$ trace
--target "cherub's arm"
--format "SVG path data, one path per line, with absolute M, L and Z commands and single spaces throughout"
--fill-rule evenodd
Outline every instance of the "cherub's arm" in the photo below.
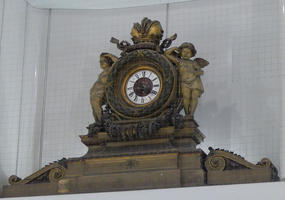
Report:
M 118 59 L 119 58 L 114 55 L 109 53 L 106 55 L 106 56 L 110 58 L 113 62 L 113 63 L 117 62 Z
M 179 58 L 178 58 L 172 54 L 176 49 L 178 52 L 178 48 L 177 47 L 173 47 L 165 51 L 165 56 L 170 60 L 176 64 L 180 63 L 179 62 Z
M 198 71 L 194 74 L 197 76 L 203 75 L 204 74 L 203 70 L 199 70 L 201 71 Z
M 203 75 L 204 74 L 203 70 L 202 70 L 200 65 L 196 62 L 194 62 L 195 75 L 198 76 Z
M 203 75 L 204 73 L 202 69 L 200 68 L 203 68 L 208 65 L 209 65 L 209 62 L 206 60 L 202 58 L 197 58 L 195 59 L 194 60 L 194 64 L 195 62 L 194 66 L 196 70 L 196 73 L 194 73 L 198 76 Z

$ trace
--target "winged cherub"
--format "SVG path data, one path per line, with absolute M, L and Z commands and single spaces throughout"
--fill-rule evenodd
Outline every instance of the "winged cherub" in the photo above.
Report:
M 165 52 L 165 56 L 174 63 L 175 63 L 178 68 L 181 86 L 181 89 L 183 97 L 183 102 L 185 114 L 187 119 L 193 119 L 194 113 L 196 109 L 198 103 L 198 99 L 204 91 L 204 88 L 200 76 L 203 75 L 203 70 L 201 69 L 209 64 L 209 62 L 201 58 L 197 58 L 193 60 L 189 59 L 195 56 L 196 52 L 195 46 L 191 43 L 186 42 L 178 47 L 173 47 L 169 49 Z
M 107 79 L 110 72 L 114 64 L 118 59 L 117 57 L 111 54 L 107 53 L 101 53 L 100 58 L 100 65 L 103 70 L 104 70 L 99 76 L 97 80 L 93 85 L 93 86 L 90 90 L 90 101 L 93 113 L 94 118 L 96 122 L 100 122 L 102 118 L 102 105 L 104 104 L 105 94 L 105 87 L 107 83 Z

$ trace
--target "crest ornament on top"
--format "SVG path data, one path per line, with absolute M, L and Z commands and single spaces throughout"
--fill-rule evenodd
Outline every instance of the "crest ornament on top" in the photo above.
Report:
M 149 42 L 153 43 L 157 45 L 159 44 L 163 36 L 163 32 L 164 32 L 160 23 L 160 22 L 155 20 L 153 21 L 147 18 L 145 18 L 140 22 L 142 23 L 134 23 L 133 27 L 131 31 L 132 40 L 134 43 L 135 44 L 142 42 Z

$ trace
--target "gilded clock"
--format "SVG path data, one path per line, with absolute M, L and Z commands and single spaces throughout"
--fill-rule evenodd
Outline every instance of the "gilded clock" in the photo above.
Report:
M 140 119 L 158 116 L 164 112 L 169 105 L 175 101 L 178 92 L 177 83 L 177 72 L 175 67 L 164 55 L 159 53 L 156 51 L 148 49 L 140 49 L 129 52 L 126 56 L 121 57 L 114 65 L 108 77 L 108 85 L 106 88 L 106 97 L 108 104 L 114 112 L 118 118 L 127 119 Z

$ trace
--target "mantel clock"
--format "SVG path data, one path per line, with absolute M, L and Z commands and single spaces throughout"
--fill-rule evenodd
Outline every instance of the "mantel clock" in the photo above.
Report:
M 176 34 L 161 41 L 163 34 L 163 30 L 159 22 L 145 18 L 139 23 L 135 23 L 131 31 L 133 44 L 113 38 L 110 39 L 121 51 L 120 57 L 107 53 L 101 53 L 100 58 L 100 65 L 103 70 L 94 84 L 90 91 L 90 100 L 95 122 L 88 127 L 88 134 L 80 136 L 82 143 L 88 147 L 88 151 L 83 157 L 63 159 L 47 165 L 38 171 L 23 179 L 13 175 L 8 179 L 11 185 L 3 187 L 3 197 L 10 197 L 36 195 L 64 194 L 142 189 L 160 188 L 258 182 L 279 180 L 277 169 L 266 157 L 256 164 L 252 164 L 240 156 L 226 150 L 209 148 L 208 154 L 196 147 L 205 137 L 199 129 L 194 117 L 199 97 L 203 94 L 204 90 L 201 78 L 204 72 L 203 68 L 209 64 L 206 60 L 199 58 L 192 59 L 196 54 L 195 46 L 189 42 L 185 42 L 177 47 L 171 47 L 172 41 L 176 39 Z M 180 114 L 183 108 L 185 115 Z

